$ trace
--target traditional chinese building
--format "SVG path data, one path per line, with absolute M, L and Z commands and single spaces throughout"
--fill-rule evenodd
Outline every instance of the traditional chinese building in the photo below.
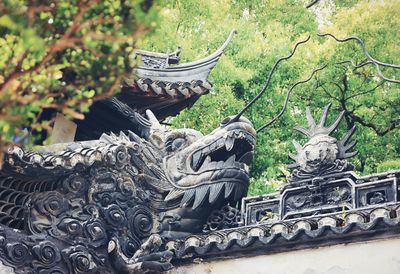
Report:
M 249 167 L 253 156 L 257 134 L 250 120 L 239 116 L 224 121 L 211 133 L 205 136 L 194 129 L 174 129 L 160 124 L 159 120 L 172 116 L 189 107 L 202 95 L 212 89 L 208 77 L 233 35 L 234 31 L 216 52 L 201 60 L 179 65 L 180 49 L 168 54 L 138 51 L 141 64 L 125 82 L 121 92 L 113 97 L 93 105 L 85 120 L 77 122 L 77 131 L 73 142 L 50 145 L 34 152 L 15 147 L 6 155 L 3 168 L 0 173 L 0 273 L 157 273 L 169 271 L 173 273 L 372 273 L 398 273 L 400 269 L 399 231 L 400 215 L 399 186 L 400 170 L 361 177 L 354 172 L 350 158 L 356 155 L 355 141 L 350 140 L 356 128 L 352 128 L 339 139 L 332 136 L 343 118 L 343 113 L 330 125 L 326 125 L 330 104 L 325 108 L 319 121 L 315 121 L 310 110 L 306 111 L 309 128 L 295 128 L 309 139 L 303 144 L 293 141 L 297 154 L 289 154 L 294 161 L 289 182 L 279 192 L 255 197 L 246 197 L 249 181 Z

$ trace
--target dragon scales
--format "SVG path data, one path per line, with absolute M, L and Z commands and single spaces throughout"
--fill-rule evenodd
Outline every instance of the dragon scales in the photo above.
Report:
M 251 123 L 244 117 L 234 123 L 222 124 L 210 134 L 203 136 L 200 132 L 190 129 L 173 129 L 160 125 L 151 111 L 147 111 L 147 117 L 141 121 L 149 126 L 141 136 L 129 131 L 109 135 L 103 134 L 99 140 L 78 142 L 50 146 L 39 152 L 27 152 L 17 147 L 10 150 L 0 174 L 0 259 L 6 265 L 13 267 L 16 273 L 145 273 L 149 271 L 163 271 L 172 267 L 169 261 L 173 254 L 162 246 L 166 239 L 179 239 L 191 234 L 200 232 L 211 210 L 218 209 L 238 201 L 246 194 L 249 181 L 248 165 L 252 159 L 256 134 Z

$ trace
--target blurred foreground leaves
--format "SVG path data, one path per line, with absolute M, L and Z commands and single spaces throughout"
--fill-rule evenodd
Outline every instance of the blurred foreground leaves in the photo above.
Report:
M 157 7 L 153 7 L 152 1 L 84 0 L 23 1 L 19 0 L 5 0 L 0 3 L 0 148 L 6 148 L 13 136 L 18 136 L 24 127 L 43 140 L 51 129 L 51 123 L 54 117 L 48 110 L 56 110 L 63 113 L 69 118 L 82 119 L 85 112 L 94 101 L 107 97 L 119 90 L 121 81 L 132 68 L 132 57 L 136 39 L 149 29 L 157 25 Z

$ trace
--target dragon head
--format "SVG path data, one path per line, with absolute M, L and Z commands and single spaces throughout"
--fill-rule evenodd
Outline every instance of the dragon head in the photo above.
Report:
M 210 211 L 228 203 L 237 203 L 247 192 L 249 181 L 249 165 L 252 159 L 256 140 L 256 133 L 250 121 L 243 117 L 236 122 L 228 124 L 224 122 L 217 128 L 209 134 L 205 135 L 193 129 L 174 129 L 161 126 L 150 110 L 146 112 L 151 125 L 149 133 L 144 138 L 149 146 L 158 157 L 158 165 L 163 175 L 163 180 L 152 180 L 147 177 L 147 183 L 157 194 L 161 196 L 159 205 L 165 209 L 166 215 L 180 218 L 193 219 L 198 223 L 202 212 L 210 214 Z M 190 230 L 193 230 L 193 223 L 190 224 Z M 171 222 L 167 217 L 168 221 L 168 227 Z

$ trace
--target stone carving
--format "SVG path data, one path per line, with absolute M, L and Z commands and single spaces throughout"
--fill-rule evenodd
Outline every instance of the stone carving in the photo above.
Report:
M 344 112 L 342 112 L 336 120 L 330 126 L 326 127 L 325 126 L 326 121 L 331 104 L 330 104 L 325 107 L 322 117 L 317 125 L 309 108 L 306 109 L 306 113 L 309 129 L 307 129 L 300 127 L 295 127 L 295 129 L 310 138 L 308 142 L 301 146 L 297 141 L 293 141 L 298 155 L 290 154 L 288 155 L 296 162 L 288 167 L 294 169 L 291 180 L 294 181 L 336 172 L 342 172 L 353 169 L 347 162 L 346 159 L 356 155 L 358 151 L 350 151 L 355 146 L 356 142 L 348 142 L 356 129 L 354 125 L 345 135 L 340 141 L 329 135 L 337 129 L 341 121 L 342 121 Z
M 223 209 L 218 210 L 214 210 L 207 219 L 207 223 L 204 227 L 203 232 L 209 232 L 224 229 L 231 228 L 239 226 L 241 219 L 241 214 L 240 210 L 237 209 L 228 205 L 227 205 L 222 208 Z
M 345 186 L 339 186 L 331 188 L 327 191 L 326 192 L 326 203 L 336 205 L 345 202 L 351 202 L 351 198 L 352 198 L 351 194 L 351 190 L 349 187 Z
M 312 198 L 310 194 L 311 193 L 303 193 L 295 195 L 294 195 L 290 197 L 286 200 L 286 204 L 288 209 L 293 211 L 294 210 L 299 210 L 301 209 L 310 207 L 311 205 L 315 205 L 315 203 L 312 203 Z
M 390 238 L 397 234 L 400 225 L 399 170 L 366 176 L 359 176 L 349 169 L 350 165 L 345 159 L 355 154 L 349 151 L 355 142 L 346 144 L 354 129 L 350 130 L 340 142 L 329 135 L 340 122 L 340 117 L 326 130 L 324 125 L 329 107 L 327 105 L 319 126 L 315 125 L 313 129 L 317 134 L 307 131 L 312 140 L 302 147 L 298 145 L 303 156 L 295 156 L 298 166 L 292 180 L 278 192 L 252 197 L 242 198 L 240 215 L 242 220 L 232 228 L 224 224 L 225 215 L 224 211 L 215 211 L 211 213 L 204 233 L 189 236 L 182 240 L 171 239 L 167 244 L 174 252 L 174 261 L 185 262 L 215 260 L 215 258 L 232 258 L 238 256 L 248 256 L 273 253 L 295 248 L 314 247 L 319 246 L 321 242 L 331 244 L 371 239 L 377 236 L 381 239 L 383 234 Z M 309 124 L 315 124 L 308 109 Z
M 372 193 L 371 194 L 369 197 L 369 204 L 372 205 L 380 204 L 386 202 L 386 197 L 384 192 L 380 191 L 376 191 Z
M 243 117 L 237 122 L 221 126 L 205 137 L 200 132 L 190 129 L 172 129 L 160 125 L 152 112 L 148 111 L 141 124 L 146 126 L 146 130 L 139 130 L 140 136 L 132 132 L 122 132 L 118 135 L 112 134 L 103 134 L 100 140 L 53 145 L 40 152 L 28 152 L 16 147 L 9 151 L 0 174 L 0 258 L 4 264 L 14 267 L 16 273 L 145 273 L 149 271 L 157 272 L 169 269 L 172 253 L 164 248 L 164 240 L 181 238 L 194 233 L 200 233 L 211 211 L 220 209 L 228 203 L 235 204 L 246 194 L 249 180 L 248 167 L 251 160 L 255 144 L 255 131 L 249 121 Z M 230 218 L 231 209 L 225 217 Z
M 362 188 L 358 191 L 358 195 L 360 196 L 359 201 L 360 206 L 370 206 L 391 202 L 398 196 L 396 189 L 391 182 L 391 180 L 383 180 L 379 185 L 379 187 L 375 187 L 374 185 L 368 187 Z
M 369 209 L 388 204 L 396 204 L 400 202 L 398 197 L 400 172 L 396 171 L 361 177 L 351 171 L 352 167 L 346 160 L 358 153 L 350 150 L 355 146 L 356 141 L 348 142 L 356 127 L 351 128 L 342 139 L 338 140 L 330 135 L 338 126 L 343 117 L 343 112 L 330 127 L 324 127 L 330 106 L 330 103 L 325 108 L 318 126 L 312 117 L 309 109 L 306 110 L 309 129 L 296 128 L 311 139 L 302 146 L 294 141 L 298 155 L 290 155 L 296 162 L 290 166 L 294 169 L 289 181 L 279 192 L 255 197 L 247 197 L 243 199 L 241 212 L 242 218 L 241 223 L 245 225 L 267 224 L 324 216 L 328 214 L 341 214 L 342 218 L 349 211 Z
M 181 48 L 179 46 L 174 52 L 165 54 L 160 53 L 156 52 L 151 52 L 147 51 L 139 50 L 136 51 L 136 57 L 141 57 L 141 66 L 150 68 L 155 69 L 162 69 L 167 67 L 172 64 L 176 64 L 179 63 L 180 59 Z

